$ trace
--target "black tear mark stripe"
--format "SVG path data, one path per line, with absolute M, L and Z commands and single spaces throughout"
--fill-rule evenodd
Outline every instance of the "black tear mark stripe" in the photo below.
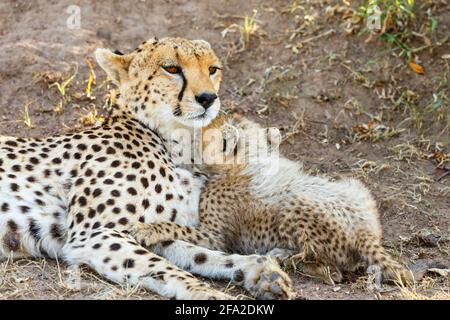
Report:
M 178 100 L 181 101 L 182 101 L 187 84 L 187 81 L 185 76 L 182 70 L 182 68 L 180 74 L 180 75 L 182 79 L 182 86 L 181 90 L 178 95 Z M 179 48 L 176 46 L 174 47 L 175 51 L 177 60 L 179 61 L 179 54 L 177 50 Z
M 181 77 L 183 82 L 182 84 L 182 88 L 179 94 L 178 95 L 178 100 L 181 101 L 182 101 L 184 93 L 185 90 L 187 85 L 187 81 L 184 75 L 183 71 L 181 71 L 180 74 Z

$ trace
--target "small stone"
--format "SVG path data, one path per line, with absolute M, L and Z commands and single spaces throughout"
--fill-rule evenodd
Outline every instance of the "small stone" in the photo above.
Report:
M 438 246 L 438 244 L 441 238 L 440 236 L 434 234 L 430 231 L 426 229 L 421 229 L 416 235 L 417 240 L 418 238 L 419 243 L 425 246 L 430 247 L 434 247 Z
M 333 287 L 332 291 L 333 290 L 335 292 L 337 292 L 341 290 L 341 287 L 337 286 L 338 287 Z
M 427 270 L 430 272 L 432 272 L 437 274 L 443 277 L 446 277 L 450 275 L 450 269 L 431 268 Z

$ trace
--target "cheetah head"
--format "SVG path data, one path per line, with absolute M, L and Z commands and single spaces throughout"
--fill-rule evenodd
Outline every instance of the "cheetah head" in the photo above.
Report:
M 152 127 L 166 126 L 171 124 L 175 126 L 180 124 L 189 127 L 202 127 L 208 125 L 218 114 L 220 107 L 220 102 L 218 95 L 221 79 L 222 65 L 212 49 L 209 43 L 203 40 L 188 40 L 180 38 L 164 38 L 159 40 L 155 38 L 142 43 L 137 49 L 127 55 L 105 49 L 96 49 L 96 58 L 98 62 L 112 80 L 118 85 L 122 102 L 126 104 L 140 121 Z

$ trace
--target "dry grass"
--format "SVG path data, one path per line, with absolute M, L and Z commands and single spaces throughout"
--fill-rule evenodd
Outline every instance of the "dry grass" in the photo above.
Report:
M 399 285 L 400 297 L 404 299 L 411 300 L 450 300 L 450 279 L 444 280 L 443 283 L 437 283 L 436 279 L 429 277 L 425 277 L 417 284 L 410 286 Z
M 364 27 L 364 16 L 347 1 L 306 1 L 293 0 L 287 5 L 264 1 L 262 5 L 238 14 L 214 14 L 215 31 L 222 32 L 214 46 L 221 49 L 226 64 L 236 73 L 235 79 L 226 78 L 223 102 L 233 112 L 238 112 L 280 128 L 283 133 L 285 153 L 290 157 L 306 161 L 306 170 L 313 174 L 323 174 L 336 178 L 351 176 L 360 178 L 372 189 L 379 201 L 388 236 L 387 244 L 397 258 L 406 258 L 413 262 L 423 258 L 449 257 L 449 241 L 432 248 L 424 247 L 407 237 L 425 226 L 431 231 L 449 232 L 444 205 L 450 194 L 448 174 L 450 162 L 449 136 L 450 130 L 449 99 L 450 85 L 450 57 L 447 53 L 436 55 L 447 42 L 436 29 L 431 34 L 426 27 L 431 27 L 433 14 L 420 17 L 412 34 L 410 21 L 400 27 L 397 18 L 384 21 L 384 36 L 380 45 L 377 41 L 383 34 L 367 33 L 362 39 L 356 35 Z M 77 271 L 54 261 L 25 259 L 20 261 L 0 263 L 0 299 L 46 298 L 53 299 L 146 299 L 160 298 L 140 288 L 111 284 L 85 267 Z M 76 70 L 66 73 L 50 71 L 35 74 L 35 79 L 44 84 L 52 100 L 51 116 L 40 122 L 36 104 L 22 103 L 23 115 L 15 120 L 3 119 L 0 123 L 20 123 L 28 133 L 46 126 L 50 121 L 68 114 L 74 119 L 64 128 L 71 131 L 101 123 L 115 96 L 108 81 L 97 79 L 94 63 L 85 59 Z M 334 293 L 324 297 L 340 298 L 355 297 L 385 299 L 450 299 L 448 278 L 430 273 L 414 286 L 392 286 L 374 287 L 370 276 L 363 276 L 325 289 Z M 329 269 L 323 273 L 328 276 L 311 279 L 291 264 L 287 269 L 292 277 L 304 281 L 296 288 L 314 291 L 320 282 L 331 280 Z M 236 291 L 232 285 L 214 282 L 224 291 Z M 283 29 L 274 29 L 273 24 L 284 22 Z M 348 47 L 338 46 L 342 42 L 350 42 Z M 413 70 L 411 62 L 423 68 Z M 361 43 L 367 51 L 362 53 Z
M 79 268 L 70 268 L 61 264 L 57 261 L 49 261 L 45 259 L 37 259 L 35 260 L 23 259 L 15 261 L 5 261 L 0 264 L 0 299 L 41 299 L 45 296 L 45 299 L 155 299 L 157 296 L 142 289 L 142 288 L 127 286 L 120 286 L 106 281 L 85 267 Z

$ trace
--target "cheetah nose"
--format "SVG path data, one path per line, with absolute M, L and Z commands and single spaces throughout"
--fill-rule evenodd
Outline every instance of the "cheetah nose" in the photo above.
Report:
M 213 93 L 202 93 L 199 95 L 195 96 L 196 101 L 201 105 L 203 106 L 205 110 L 209 108 L 217 98 L 217 95 Z

